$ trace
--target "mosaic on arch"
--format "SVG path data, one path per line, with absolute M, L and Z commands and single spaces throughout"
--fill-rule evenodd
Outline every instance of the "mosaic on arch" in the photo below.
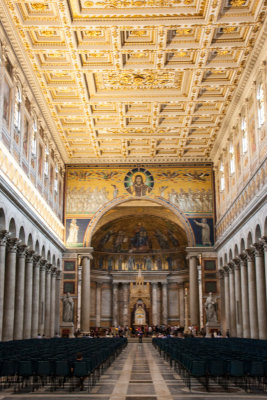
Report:
M 87 227 L 93 217 L 108 205 L 115 205 L 128 199 L 141 200 L 160 200 L 162 205 L 171 206 L 176 210 L 184 215 L 194 232 L 196 245 L 203 246 L 211 246 L 214 240 L 213 227 L 213 182 L 212 167 L 206 164 L 198 166 L 175 166 L 171 165 L 157 166 L 148 165 L 138 166 L 119 166 L 71 167 L 67 168 L 66 179 L 65 211 L 66 225 L 66 244 L 70 247 L 83 245 Z M 124 260 L 113 268 L 129 268 L 128 260 Z M 123 251 L 131 251 L 130 243 L 131 235 L 129 232 L 127 250 L 125 241 Z M 107 261 L 103 263 L 103 268 L 110 269 L 111 265 Z M 162 268 L 166 263 L 166 258 L 161 260 Z M 206 225 L 206 235 L 202 235 Z M 133 233 L 138 227 L 132 227 Z M 135 261 L 136 265 L 141 265 L 140 262 Z M 112 233 L 113 241 L 116 234 Z M 146 262 L 142 261 L 143 269 Z M 143 225 L 144 230 L 142 234 L 145 234 L 145 226 Z M 172 239 L 168 239 L 170 245 Z M 110 247 L 108 251 L 114 251 Z

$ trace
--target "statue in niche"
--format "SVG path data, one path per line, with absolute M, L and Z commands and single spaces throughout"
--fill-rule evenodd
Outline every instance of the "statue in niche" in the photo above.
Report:
M 63 322 L 73 322 L 73 313 L 74 305 L 73 300 L 70 295 L 70 293 L 67 293 L 63 299 Z
M 118 270 L 120 270 L 120 272 L 123 268 L 123 259 L 121 255 L 120 255 L 118 259 Z
M 201 222 L 194 220 L 195 224 L 201 227 L 202 228 L 201 233 L 202 241 L 202 245 L 204 245 L 211 246 L 210 235 L 210 227 L 207 222 L 207 219 L 202 217 Z
M 131 186 L 126 189 L 130 194 L 133 194 L 138 197 L 144 196 L 152 190 L 151 187 L 150 187 L 144 183 L 142 175 L 136 175 L 134 181 L 131 185 Z
M 111 271 L 113 267 L 113 259 L 114 258 L 110 257 L 108 259 L 108 271 Z
M 207 322 L 218 322 L 217 319 L 216 310 L 217 308 L 216 299 L 213 298 L 212 293 L 213 292 L 210 292 L 206 300 L 205 305 L 206 316 Z
M 151 257 L 148 256 L 144 258 L 144 264 L 145 270 L 150 271 L 151 271 L 153 267 L 153 263 Z
M 166 259 L 168 265 L 168 269 L 171 270 L 172 270 L 173 262 L 172 257 L 169 255 Z
M 162 270 L 162 261 L 161 257 L 157 257 L 156 261 L 156 265 L 158 270 Z

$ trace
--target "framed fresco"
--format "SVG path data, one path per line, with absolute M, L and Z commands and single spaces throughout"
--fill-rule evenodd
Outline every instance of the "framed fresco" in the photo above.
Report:
M 63 287 L 63 292 L 64 294 L 68 293 L 73 294 L 75 293 L 75 282 L 71 282 L 68 281 L 64 282 Z
M 75 261 L 71 261 L 67 260 L 69 261 L 64 261 L 64 271 L 75 271 Z

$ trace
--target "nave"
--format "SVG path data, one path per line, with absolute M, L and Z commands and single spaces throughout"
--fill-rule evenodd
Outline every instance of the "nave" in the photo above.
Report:
M 238 388 L 230 388 L 228 392 L 224 392 L 217 385 L 207 394 L 197 380 L 192 380 L 192 391 L 190 393 L 180 376 L 170 367 L 168 362 L 164 360 L 150 343 L 145 343 L 129 343 L 111 366 L 106 370 L 97 383 L 90 391 L 90 393 L 77 391 L 69 392 L 69 386 L 65 384 L 65 389 L 50 393 L 48 388 L 44 387 L 35 393 L 27 393 L 15 394 L 7 389 L 0 394 L 0 400 L 13 400 L 17 399 L 30 400 L 60 400 L 68 398 L 77 400 L 81 399 L 96 400 L 184 400 L 202 400 L 213 399 L 218 400 L 247 399 L 256 400 L 264 398 L 264 394 L 247 393 Z

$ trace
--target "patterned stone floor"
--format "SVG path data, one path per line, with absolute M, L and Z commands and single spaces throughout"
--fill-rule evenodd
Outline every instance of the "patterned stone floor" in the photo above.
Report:
M 14 400 L 19 398 L 25 400 L 62 400 L 67 398 L 73 400 L 137 400 L 208 400 L 212 399 L 221 400 L 244 400 L 246 399 L 255 400 L 267 398 L 266 393 L 251 394 L 238 389 L 225 393 L 222 388 L 213 386 L 212 392 L 206 393 L 197 381 L 192 381 L 192 390 L 190 392 L 179 375 L 160 357 L 158 353 L 153 347 L 151 343 L 130 343 L 110 367 L 105 372 L 101 377 L 97 384 L 91 389 L 90 393 L 84 392 L 70 392 L 67 384 L 64 391 L 49 392 L 48 388 L 32 393 L 26 393 L 14 394 L 8 390 L 0 392 L 0 400 Z

